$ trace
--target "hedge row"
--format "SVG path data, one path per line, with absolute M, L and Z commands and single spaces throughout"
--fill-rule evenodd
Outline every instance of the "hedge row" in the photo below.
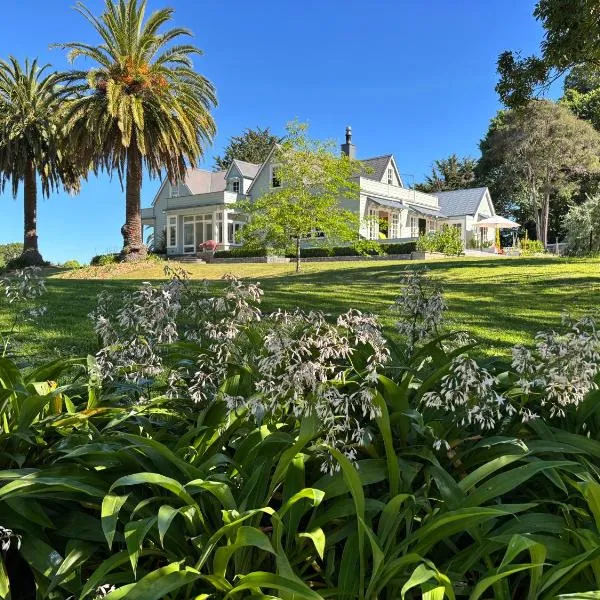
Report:
M 357 256 L 364 255 L 364 252 L 359 252 L 354 246 L 341 246 L 339 247 L 311 247 L 301 249 L 301 258 L 307 258 L 326 257 Z M 404 254 L 409 254 L 416 249 L 416 242 L 406 242 L 408 243 L 388 244 L 377 244 L 376 248 L 368 249 L 367 255 L 378 255 L 385 254 L 389 255 Z M 265 249 L 256 249 L 234 248 L 235 249 L 224 251 L 218 251 L 214 253 L 214 258 L 233 258 L 264 257 L 273 253 L 269 252 Z M 286 256 L 290 258 L 295 258 L 295 254 L 286 252 Z

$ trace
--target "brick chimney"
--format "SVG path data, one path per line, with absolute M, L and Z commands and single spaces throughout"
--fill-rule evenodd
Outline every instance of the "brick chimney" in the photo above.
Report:
M 345 137 L 346 143 L 341 145 L 341 152 L 349 157 L 349 158 L 354 159 L 356 158 L 356 148 L 352 141 L 352 130 L 349 125 L 346 129 Z

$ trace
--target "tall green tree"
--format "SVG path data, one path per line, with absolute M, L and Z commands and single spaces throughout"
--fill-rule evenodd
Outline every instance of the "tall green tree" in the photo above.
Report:
M 544 29 L 544 38 L 541 44 L 539 55 L 524 57 L 518 52 L 508 51 L 501 54 L 498 60 L 498 70 L 500 77 L 496 89 L 502 101 L 511 108 L 525 105 L 537 93 L 544 90 L 554 81 L 574 68 L 584 66 L 597 68 L 600 64 L 600 23 L 597 0 L 538 0 L 533 13 L 535 18 L 540 21 Z
M 23 264 L 38 265 L 45 263 L 38 248 L 37 211 L 38 181 L 41 185 L 42 194 L 47 197 L 61 186 L 71 189 L 75 187 L 77 179 L 68 161 L 68 152 L 62 122 L 63 104 L 70 90 L 61 84 L 61 78 L 56 72 L 49 72 L 49 65 L 40 66 L 36 60 L 26 60 L 22 66 L 13 56 L 7 61 L 0 61 L 0 185 L 3 190 L 8 183 L 15 198 L 23 184 L 24 212 L 24 231 L 22 260 Z
M 564 218 L 564 223 L 566 234 L 566 240 L 569 251 L 574 254 L 583 255 L 591 253 L 596 253 L 600 251 L 600 195 L 595 195 L 587 198 L 583 203 L 576 205 L 572 205 Z
M 596 129 L 600 131 L 600 66 L 595 68 L 585 67 L 577 67 L 571 71 L 564 81 L 564 95 L 561 99 L 560 102 L 568 107 L 577 117 L 590 122 Z
M 126 211 L 122 232 L 124 243 L 121 256 L 125 260 L 136 260 L 146 255 L 142 234 L 140 194 L 144 166 L 151 177 L 160 176 L 164 171 L 171 183 L 182 181 L 187 166 L 195 166 L 217 130 L 210 112 L 217 102 L 214 87 L 206 78 L 194 71 L 192 57 L 202 54 L 201 49 L 179 41 L 192 33 L 184 28 L 161 29 L 173 19 L 173 8 L 157 10 L 146 19 L 147 0 L 106 0 L 104 11 L 98 18 L 81 2 L 75 7 L 92 26 L 101 39 L 100 45 L 74 42 L 59 45 L 69 51 L 70 62 L 82 56 L 95 64 L 88 71 L 70 71 L 68 81 L 76 86 L 78 96 L 70 105 L 67 124 L 84 163 L 91 163 L 96 170 L 117 171 L 120 179 L 125 179 Z
M 475 170 L 477 163 L 475 159 L 468 157 L 459 158 L 455 153 L 446 158 L 435 161 L 431 170 L 431 174 L 427 176 L 424 182 L 416 185 L 415 188 L 420 191 L 428 193 L 446 191 L 450 191 L 472 187 L 475 179 Z
M 275 144 L 279 143 L 281 139 L 271 133 L 270 129 L 257 127 L 256 129 L 247 129 L 239 136 L 231 137 L 225 148 L 222 156 L 215 156 L 215 171 L 227 170 L 233 161 L 235 159 L 251 163 L 260 164 L 265 161 Z
M 523 108 L 504 112 L 493 122 L 487 135 L 480 145 L 482 155 L 480 170 L 490 172 L 494 169 L 502 175 L 506 189 L 513 191 L 523 213 L 534 219 L 538 239 L 547 244 L 552 203 L 555 209 L 560 205 L 566 208 L 566 201 L 577 188 L 580 176 L 600 172 L 600 134 L 587 122 L 580 120 L 565 107 L 548 101 L 532 101 Z
M 309 139 L 306 124 L 292 122 L 287 125 L 287 136 L 277 147 L 271 160 L 273 167 L 273 185 L 270 190 L 251 202 L 240 203 L 239 208 L 248 215 L 248 222 L 241 232 L 242 241 L 246 244 L 286 251 L 294 247 L 296 258 L 296 271 L 300 271 L 300 249 L 303 240 L 316 238 L 328 243 L 358 240 L 360 222 L 357 212 L 345 207 L 344 202 L 358 206 L 359 189 L 356 177 L 361 171 L 361 163 L 345 155 L 339 156 L 335 143 Z

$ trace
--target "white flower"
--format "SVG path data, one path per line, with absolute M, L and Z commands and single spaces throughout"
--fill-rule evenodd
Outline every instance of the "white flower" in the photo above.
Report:
M 439 391 L 429 392 L 423 395 L 422 401 L 425 406 L 441 411 L 458 426 L 473 425 L 484 430 L 493 429 L 499 421 L 514 414 L 516 410 L 509 401 L 499 394 L 494 389 L 498 382 L 487 370 L 479 366 L 474 360 L 463 354 L 452 360 L 450 373 L 442 378 Z
M 432 284 L 423 272 L 412 270 L 405 272 L 401 282 L 402 288 L 401 294 L 397 299 L 391 309 L 400 316 L 396 326 L 398 330 L 406 339 L 408 354 L 412 351 L 417 343 L 431 336 L 439 335 L 444 318 L 444 313 L 447 309 L 440 289 Z

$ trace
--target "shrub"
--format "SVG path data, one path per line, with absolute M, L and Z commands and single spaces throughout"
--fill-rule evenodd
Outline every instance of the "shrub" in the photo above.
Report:
M 46 262 L 45 261 L 42 265 L 38 265 L 35 258 L 33 260 L 27 255 L 29 254 L 25 252 L 7 261 L 7 262 L 4 268 L 8 271 L 20 270 L 28 268 L 34 266 L 49 266 L 50 263 Z
M 313 247 L 309 248 L 301 248 L 301 258 L 322 257 L 329 257 L 333 255 L 332 248 L 326 247 Z
M 408 242 L 404 243 L 382 244 L 381 247 L 384 253 L 390 255 L 395 255 L 410 254 L 415 251 L 417 246 L 416 242 Z
M 94 266 L 104 266 L 114 264 L 118 262 L 119 253 L 108 253 L 110 254 L 97 255 L 92 258 L 90 264 Z
M 82 265 L 76 260 L 69 260 L 61 264 L 62 268 L 69 269 L 73 270 L 82 268 Z
M 380 243 L 376 241 L 372 240 L 360 240 L 355 242 L 353 246 L 358 255 L 367 255 L 369 256 L 382 255 L 385 253 Z
M 241 258 L 264 257 L 271 255 L 267 248 L 263 248 L 239 247 L 228 250 L 214 251 L 214 258 Z
M 23 244 L 19 243 L 9 243 L 7 244 L 0 244 L 0 268 L 5 267 L 7 263 L 13 259 L 17 258 L 22 252 L 23 248 Z
M 34 371 L 0 357 L 0 581 L 3 596 L 19 598 L 23 584 L 30 584 L 41 600 L 142 598 L 146 600 L 201 598 L 330 598 L 391 600 L 425 598 L 594 598 L 598 589 L 600 412 L 596 384 L 600 362 L 600 334 L 593 318 L 565 322 L 565 331 L 539 334 L 535 349 L 514 348 L 512 364 L 505 373 L 482 367 L 468 356 L 469 347 L 459 336 L 442 332 L 444 305 L 440 290 L 413 271 L 408 273 L 395 306 L 399 331 L 411 347 L 401 357 L 386 341 L 376 318 L 352 310 L 333 322 L 320 313 L 259 312 L 260 288 L 231 279 L 218 294 L 187 284 L 184 273 L 161 285 L 142 284 L 141 289 L 98 307 L 95 328 L 108 346 L 95 359 L 55 361 Z M 155 381 L 148 368 L 140 380 L 130 377 L 149 350 L 165 360 L 146 364 L 160 371 Z
M 462 253 L 464 249 L 461 233 L 458 228 L 450 226 L 443 226 L 440 230 L 420 237 L 416 243 L 417 249 L 421 251 L 442 253 L 446 255 L 458 255 Z
M 523 239 L 521 242 L 521 254 L 525 255 L 529 255 L 541 253 L 545 252 L 544 246 L 542 242 L 538 240 Z

